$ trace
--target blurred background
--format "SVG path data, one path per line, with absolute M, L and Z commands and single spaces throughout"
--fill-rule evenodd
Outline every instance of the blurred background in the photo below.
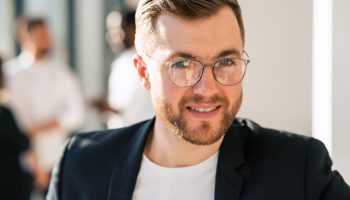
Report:
M 335 168 L 339 170 L 347 182 L 350 183 L 350 116 L 350 62 L 348 55 L 350 44 L 350 14 L 347 10 L 350 6 L 350 0 L 268 0 L 262 1 L 246 0 L 240 0 L 246 28 L 246 48 L 251 60 L 245 79 L 244 100 L 239 116 L 250 118 L 264 126 L 316 137 L 325 143 L 333 159 Z M 124 36 L 117 31 L 115 35 L 109 30 L 111 25 L 120 26 L 120 18 L 123 14 L 136 8 L 137 0 L 49 0 L 0 0 L 0 54 L 4 61 L 8 61 L 18 55 L 21 51 L 19 45 L 16 41 L 15 26 L 17 18 L 24 15 L 38 16 L 46 19 L 53 41 L 52 57 L 59 59 L 67 63 L 71 71 L 76 74 L 81 88 L 86 110 L 84 116 L 84 122 L 76 131 L 80 132 L 106 128 L 106 117 L 101 112 L 100 106 L 93 106 L 104 102 L 109 90 L 108 84 L 110 77 L 112 63 L 125 49 L 121 41 Z M 113 38 L 117 41 L 112 49 L 108 42 Z

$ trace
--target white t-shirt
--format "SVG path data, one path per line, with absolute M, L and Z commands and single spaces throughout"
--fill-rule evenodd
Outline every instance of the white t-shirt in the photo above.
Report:
M 204 200 L 213 200 L 215 192 L 215 181 L 218 158 L 218 152 L 199 164 L 187 167 L 173 168 L 162 167 L 156 164 L 151 161 L 144 155 L 132 199 L 135 200 L 189 200 L 197 199 Z

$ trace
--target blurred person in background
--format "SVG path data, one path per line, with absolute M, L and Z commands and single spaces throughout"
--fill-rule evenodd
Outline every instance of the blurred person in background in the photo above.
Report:
M 120 22 L 118 14 L 119 13 L 113 12 L 107 17 L 107 28 L 108 26 L 107 40 L 113 52 L 117 52 L 120 48 L 121 41 L 124 45 L 124 49 L 113 62 L 111 66 L 111 72 L 108 85 L 108 100 L 102 99 L 95 102 L 95 106 L 97 106 L 102 113 L 107 113 L 107 128 L 118 128 L 151 118 L 154 115 L 152 103 L 149 95 L 142 87 L 136 74 L 135 68 L 133 64 L 132 59 L 136 52 L 134 45 L 135 35 L 135 11 L 128 11 L 123 14 Z
M 21 52 L 19 56 L 5 63 L 4 69 L 9 96 L 9 103 L 12 107 L 18 119 L 19 124 L 28 135 L 32 143 L 32 168 L 35 179 L 35 184 L 37 191 L 45 192 L 48 186 L 51 169 L 58 156 L 64 142 L 71 133 L 81 126 L 83 121 L 84 111 L 83 100 L 77 78 L 70 70 L 66 64 L 60 61 L 54 60 L 49 56 L 52 48 L 52 42 L 47 23 L 43 18 L 23 17 L 19 22 L 17 31 Z
M 23 169 L 20 163 L 20 158 L 22 154 L 29 148 L 29 140 L 26 135 L 22 133 L 15 120 L 14 116 L 9 108 L 3 105 L 2 101 L 4 96 L 4 79 L 2 71 L 2 61 L 0 57 L 0 163 L 1 161 L 0 170 L 0 199 L 9 200 L 29 200 L 30 198 L 32 183 L 32 179 L 30 175 Z

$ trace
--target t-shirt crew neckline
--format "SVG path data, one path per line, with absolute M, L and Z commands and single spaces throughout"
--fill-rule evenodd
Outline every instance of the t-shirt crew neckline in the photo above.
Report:
M 196 172 L 212 168 L 214 164 L 216 167 L 219 152 L 215 153 L 205 160 L 197 164 L 189 166 L 183 167 L 166 167 L 159 165 L 152 161 L 144 154 L 143 155 L 143 163 L 142 163 L 146 169 L 152 169 L 157 171 L 157 173 L 163 173 L 168 175 L 171 174 L 177 175 L 186 173 Z

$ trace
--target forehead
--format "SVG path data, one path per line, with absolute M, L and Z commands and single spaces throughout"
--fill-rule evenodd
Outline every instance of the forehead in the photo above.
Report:
M 44 24 L 37 24 L 33 26 L 32 26 L 30 30 L 28 30 L 29 33 L 44 32 L 48 31 L 48 26 Z
M 238 23 L 234 13 L 230 7 L 224 7 L 212 16 L 198 19 L 190 20 L 166 13 L 160 15 L 156 24 L 157 33 L 157 45 L 161 48 L 157 48 L 162 52 L 159 52 L 163 58 L 178 52 L 187 53 L 204 60 L 208 59 L 209 60 L 213 58 L 213 56 L 218 54 L 223 51 L 230 49 L 237 49 L 243 52 L 243 44 Z

